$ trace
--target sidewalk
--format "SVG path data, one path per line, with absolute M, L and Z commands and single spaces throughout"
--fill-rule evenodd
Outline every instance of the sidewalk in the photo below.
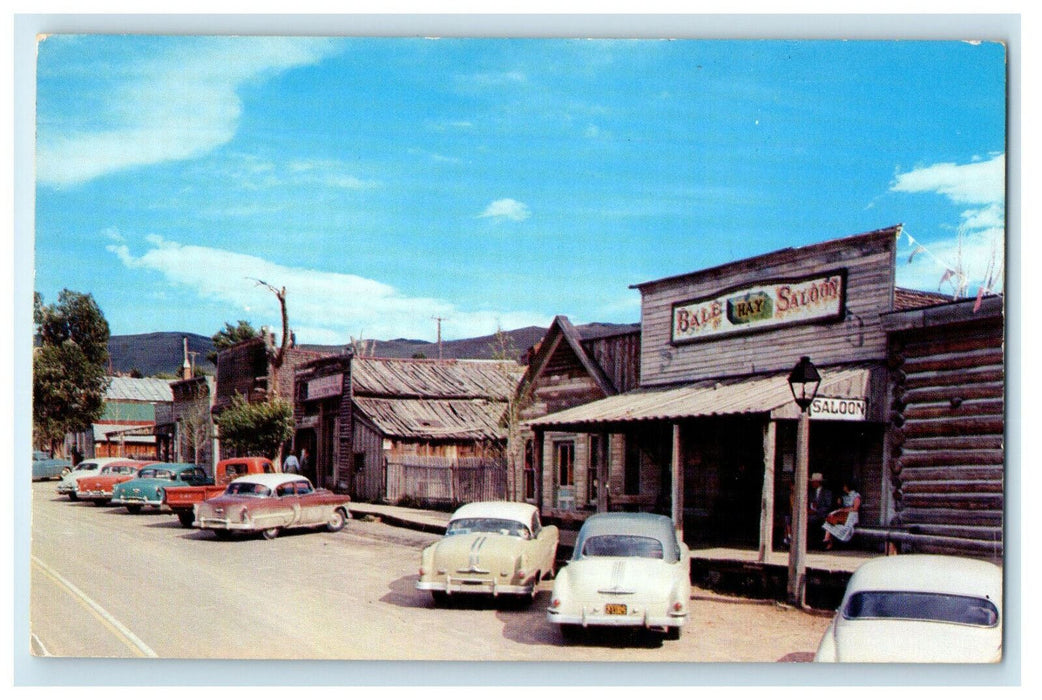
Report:
M 355 518 L 367 515 L 375 517 L 388 524 L 435 534 L 444 534 L 452 513 L 438 511 L 417 509 L 390 505 L 352 502 L 350 506 L 350 511 Z M 570 530 L 561 530 L 559 537 L 560 544 L 569 547 L 574 545 L 577 532 Z

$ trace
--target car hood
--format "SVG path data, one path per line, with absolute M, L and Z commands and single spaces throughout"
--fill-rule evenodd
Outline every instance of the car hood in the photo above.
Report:
M 448 536 L 434 545 L 433 563 L 436 568 L 454 572 L 471 568 L 484 570 L 520 555 L 523 551 L 524 541 L 514 536 L 480 532 Z
M 566 590 L 559 591 L 574 596 L 576 600 L 593 601 L 608 596 L 636 596 L 643 600 L 665 600 L 672 590 L 674 574 L 677 565 L 654 559 L 634 557 L 593 557 L 570 562 L 559 575 L 560 582 L 564 582 Z
M 903 620 L 852 620 L 838 619 L 834 627 L 836 660 L 842 662 L 923 663 L 986 663 L 1001 660 L 1001 627 L 986 628 L 938 622 Z

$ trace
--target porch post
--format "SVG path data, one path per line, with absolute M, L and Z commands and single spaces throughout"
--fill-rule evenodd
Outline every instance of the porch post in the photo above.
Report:
M 672 517 L 679 541 L 683 541 L 683 462 L 680 423 L 674 423 L 672 427 L 671 489 Z
M 537 428 L 534 429 L 533 448 L 533 465 L 536 470 L 535 479 L 535 491 L 536 501 L 541 512 L 544 512 L 550 508 L 543 501 L 543 494 L 544 490 L 543 483 L 545 469 L 543 449 L 544 449 L 544 432 Z
M 769 416 L 763 431 L 763 452 L 764 466 L 763 488 L 761 500 L 760 527 L 760 537 L 758 553 L 758 560 L 764 563 L 772 552 L 773 544 L 774 515 L 775 469 L 776 434 L 776 424 Z

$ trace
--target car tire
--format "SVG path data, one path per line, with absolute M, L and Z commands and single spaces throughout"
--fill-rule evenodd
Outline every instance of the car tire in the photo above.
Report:
M 272 540 L 278 537 L 279 533 L 280 535 L 281 528 L 277 527 L 270 527 L 272 528 L 267 528 L 261 531 L 261 535 L 263 539 L 268 540 Z
M 671 626 L 666 628 L 665 637 L 666 640 L 675 641 L 680 640 L 682 631 L 683 628 L 679 626 Z
M 347 516 L 343 508 L 336 508 L 333 512 L 325 527 L 327 531 L 333 533 L 338 532 L 343 529 L 346 524 Z
M 108 505 L 108 501 L 104 500 L 94 500 L 92 504 L 96 507 L 101 507 L 106 506 Z
M 78 501 L 78 497 L 75 492 L 69 492 L 68 497 L 70 501 Z
M 178 512 L 178 518 L 182 527 L 189 528 L 193 526 L 194 520 L 194 512 Z

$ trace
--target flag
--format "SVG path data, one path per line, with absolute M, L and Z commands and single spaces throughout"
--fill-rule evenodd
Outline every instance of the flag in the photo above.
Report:
M 911 263 L 917 254 L 924 251 L 926 249 L 921 245 L 917 245 L 910 255 L 908 259 L 908 263 Z

